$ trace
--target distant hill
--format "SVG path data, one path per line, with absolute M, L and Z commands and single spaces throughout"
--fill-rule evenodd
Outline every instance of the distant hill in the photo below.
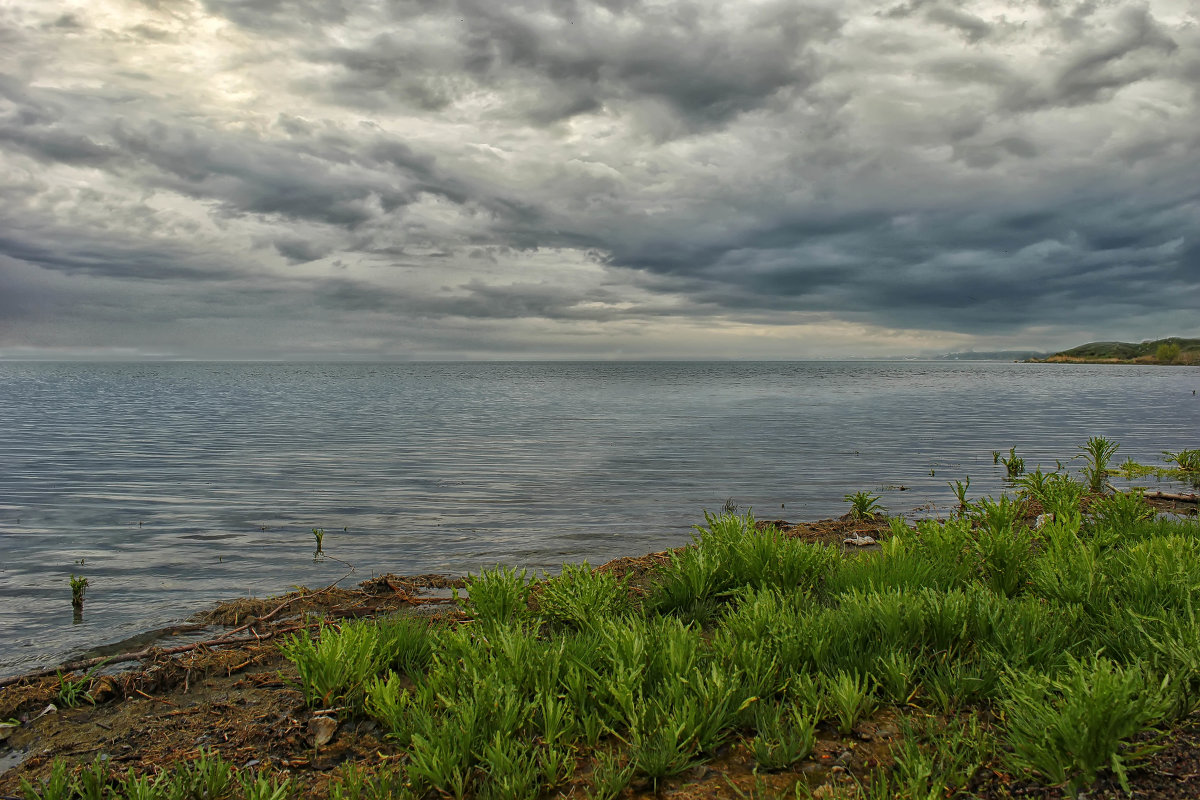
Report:
M 1029 360 L 1062 363 L 1110 363 L 1200 365 L 1200 339 L 1170 337 L 1164 339 L 1150 340 L 1139 343 L 1113 342 L 1095 342 L 1082 345 L 1042 358 L 1033 358 Z
M 999 361 L 1020 361 L 1045 359 L 1048 355 L 1044 352 L 1030 351 L 968 351 L 964 352 L 949 353 L 937 356 L 937 360 L 976 360 Z

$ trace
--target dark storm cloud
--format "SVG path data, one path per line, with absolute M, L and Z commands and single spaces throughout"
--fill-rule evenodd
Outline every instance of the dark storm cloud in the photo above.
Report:
M 281 30 L 303 30 L 346 21 L 348 14 L 347 5 L 339 0 L 203 0 L 204 7 L 212 13 L 221 15 L 246 28 L 271 33 Z
M 466 320 L 603 324 L 718 317 L 758 325 L 792 324 L 806 314 L 885 328 L 1003 336 L 1046 327 L 1075 331 L 1200 307 L 1200 31 L 1169 4 L 1032 3 L 920 0 L 892 5 L 774 0 L 643 2 L 636 0 L 395 0 L 355 3 L 327 0 L 107 0 L 68 13 L 20 0 L 21 13 L 0 11 L 0 30 L 10 55 L 0 54 L 0 256 L 59 275 L 124 282 L 131 298 L 172 280 L 180 295 L 169 308 L 202 315 L 256 293 L 266 311 L 293 318 L 318 307 L 331 325 L 365 314 L 379 326 Z M 46 308 L 57 283 L 19 289 Z
M 330 248 L 316 243 L 295 238 L 277 240 L 273 243 L 276 250 L 292 263 L 304 263 L 314 261 L 327 256 L 331 252 Z
M 237 265 L 225 263 L 186 246 L 163 242 L 131 241 L 123 237 L 98 234 L 83 237 L 77 232 L 62 229 L 32 230 L 9 219 L 0 221 L 0 229 L 9 233 L 0 233 L 0 255 L 68 275 L 88 275 L 154 281 L 207 281 L 231 279 L 243 274 Z
M 800 93 L 821 75 L 808 45 L 836 38 L 842 20 L 830 10 L 787 3 L 721 15 L 722 6 L 682 3 L 664 8 L 640 3 L 540 2 L 493 3 L 482 0 L 460 0 L 443 6 L 401 6 L 399 23 L 434 15 L 458 20 L 449 40 L 434 45 L 394 33 L 382 33 L 364 45 L 314 50 L 311 57 L 343 69 L 329 89 L 338 97 L 367 106 L 378 103 L 380 94 L 430 110 L 440 110 L 465 94 L 483 88 L 523 87 L 507 108 L 537 125 L 597 111 L 610 103 L 661 102 L 690 126 L 718 124 L 736 115 L 763 106 L 780 93 Z
M 514 283 L 503 285 L 491 285 L 475 280 L 442 292 L 384 290 L 373 284 L 344 279 L 331 279 L 316 287 L 315 299 L 318 305 L 330 309 L 360 313 L 372 312 L 403 315 L 412 318 L 435 319 L 446 317 L 460 317 L 479 320 L 516 320 L 533 318 L 551 320 L 604 322 L 633 317 L 642 317 L 649 313 L 668 313 L 663 309 L 622 309 L 617 304 L 619 297 L 614 293 L 593 289 L 585 295 L 568 287 L 531 283 Z

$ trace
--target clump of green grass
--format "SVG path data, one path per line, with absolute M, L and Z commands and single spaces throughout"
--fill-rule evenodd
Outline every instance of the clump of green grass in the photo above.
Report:
M 623 764 L 619 756 L 608 750 L 602 750 L 596 756 L 596 762 L 592 772 L 590 797 L 594 800 L 615 800 L 628 785 L 634 774 L 636 768 L 634 763 L 627 759 Z
M 1080 503 L 1087 490 L 1086 486 L 1063 473 L 1056 473 L 1048 475 L 1043 487 L 1036 497 L 1041 503 L 1045 512 L 1050 516 L 1069 515 L 1080 511 Z
M 60 670 L 57 674 L 59 686 L 56 696 L 57 703 L 62 707 L 72 708 L 85 704 L 95 704 L 95 700 L 91 692 L 96 673 L 102 668 L 102 664 L 94 667 L 77 679 L 72 677 L 74 673 L 63 674 Z
M 84 602 L 86 589 L 89 587 L 89 580 L 85 577 L 72 574 L 69 579 L 69 583 L 72 593 L 72 604 L 76 610 L 82 610 Z
M 868 680 L 856 672 L 840 671 L 828 680 L 825 687 L 831 708 L 837 719 L 837 730 L 843 735 L 851 733 L 855 725 L 862 719 L 873 711 L 877 703 Z
M 877 514 L 883 513 L 883 508 L 878 504 L 879 497 L 866 490 L 862 490 L 854 493 L 845 495 L 844 499 L 851 504 L 850 515 L 852 519 L 861 520 L 870 520 L 875 518 Z
M 670 554 L 670 561 L 661 571 L 646 604 L 651 611 L 679 614 L 704 625 L 715 618 L 719 606 L 747 587 L 776 587 L 805 592 L 812 591 L 830 575 L 839 557 L 834 548 L 807 545 L 799 540 L 786 537 L 774 526 L 759 527 L 752 516 L 712 515 L 705 513 L 706 527 L 698 529 L 691 546 Z
M 1024 459 L 1016 454 L 1015 446 L 1011 448 L 1007 456 L 994 456 L 1005 468 L 1007 478 L 1014 479 L 1023 474 L 1025 470 L 1025 463 Z
M 1168 463 L 1174 463 L 1179 471 L 1186 472 L 1200 472 L 1200 449 L 1183 449 L 1177 452 L 1165 451 L 1162 453 L 1164 460 Z
M 487 624 L 500 624 L 529 616 L 529 599 L 532 587 L 531 580 L 526 570 L 518 570 L 505 566 L 497 566 L 492 569 L 483 571 L 478 575 L 467 575 L 466 582 L 468 596 L 464 604 L 465 610 L 481 622 Z
M 367 680 L 380 672 L 382 657 L 380 649 L 380 628 L 373 623 L 364 621 L 345 624 L 340 629 L 323 625 L 318 635 L 313 636 L 305 629 L 287 638 L 281 645 L 282 654 L 294 664 L 299 675 L 299 686 L 309 706 L 319 708 L 341 705 L 360 706 Z
M 1111 769 L 1127 792 L 1131 792 L 1126 769 L 1153 752 L 1153 744 L 1135 739 L 1139 734 L 1154 732 L 1156 725 L 1163 721 L 1171 703 L 1164 686 L 1139 665 L 1122 666 L 1100 656 L 1089 660 L 1071 660 L 1065 672 L 1059 676 L 1020 672 L 1007 679 L 1002 707 L 1006 739 L 1011 749 L 1006 760 L 1015 770 L 1035 772 L 1055 784 L 1068 784 L 1076 790 L 1095 781 L 1101 769 Z
M 980 721 L 978 715 L 971 715 L 964 720 L 954 719 L 948 724 L 941 724 L 935 716 L 908 718 L 901 720 L 901 736 L 892 749 L 894 765 L 890 773 L 883 776 L 886 787 L 871 787 L 879 793 L 870 795 L 874 797 L 933 798 L 954 797 L 967 788 L 981 765 L 989 762 L 995 749 L 994 738 Z
M 560 575 L 543 581 L 539 586 L 536 598 L 539 613 L 549 620 L 578 629 L 590 628 L 600 618 L 623 617 L 633 612 L 627 580 L 619 580 L 610 573 L 595 571 L 586 563 L 564 565 Z
M 796 705 L 774 703 L 757 705 L 754 717 L 755 736 L 751 744 L 751 750 L 758 765 L 765 770 L 780 770 L 789 768 L 807 757 L 812 751 L 815 744 L 817 719 L 814 714 Z
M 965 509 L 969 506 L 967 495 L 971 482 L 969 475 L 965 477 L 965 481 L 959 481 L 947 482 L 954 493 L 958 502 L 958 507 L 960 511 Z
M 1087 462 L 1083 470 L 1089 491 L 1096 494 L 1103 493 L 1107 486 L 1107 480 L 1110 473 L 1108 466 L 1111 459 L 1119 448 L 1119 444 L 1100 436 L 1092 436 L 1084 445 L 1080 446 L 1081 454 Z

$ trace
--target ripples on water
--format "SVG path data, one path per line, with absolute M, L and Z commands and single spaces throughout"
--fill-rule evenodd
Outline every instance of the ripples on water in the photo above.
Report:
M 551 570 L 565 561 L 600 561 L 682 544 L 705 508 L 718 509 L 729 497 L 764 518 L 812 519 L 842 514 L 848 491 L 903 485 L 911 491 L 880 490 L 892 512 L 952 501 L 946 481 L 971 475 L 973 494 L 999 491 L 1001 471 L 989 454 L 1015 445 L 1030 467 L 1069 458 L 1087 437 L 1102 434 L 1123 444 L 1118 456 L 1158 464 L 1160 450 L 1198 446 L 1200 370 L 1183 368 L 977 363 L 804 363 L 225 364 L 221 363 L 85 364 L 0 362 L 0 675 L 59 659 L 67 652 L 175 621 L 224 597 L 277 594 L 295 585 L 323 586 L 345 572 L 337 562 L 313 562 L 311 528 L 326 529 L 325 550 L 356 565 L 356 581 L 385 571 L 461 573 L 498 562 Z M 73 571 L 91 580 L 83 623 L 73 626 L 67 579 Z

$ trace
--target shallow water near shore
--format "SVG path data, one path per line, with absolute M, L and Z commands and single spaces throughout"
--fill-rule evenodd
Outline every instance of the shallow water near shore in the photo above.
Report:
M 945 482 L 971 475 L 971 496 L 1000 492 L 1003 472 L 990 453 L 1015 446 L 1031 469 L 1071 458 L 1085 438 L 1101 434 L 1122 444 L 1116 458 L 1161 464 L 1160 450 L 1200 446 L 1200 369 L 970 362 L 300 364 L 163 363 L 7 363 L 0 368 L 0 677 L 54 662 L 74 652 L 182 619 L 222 598 L 278 594 L 296 585 L 323 586 L 349 572 L 339 561 L 313 558 L 312 528 L 325 529 L 324 551 L 355 566 L 348 585 L 383 572 L 459 574 L 499 562 L 551 571 L 566 561 L 601 561 L 685 543 L 703 508 L 718 510 L 728 498 L 765 519 L 809 520 L 843 514 L 845 493 L 873 489 L 892 513 L 946 514 L 954 498 Z M 68 577 L 85 574 L 91 583 L 82 620 L 73 623 Z

